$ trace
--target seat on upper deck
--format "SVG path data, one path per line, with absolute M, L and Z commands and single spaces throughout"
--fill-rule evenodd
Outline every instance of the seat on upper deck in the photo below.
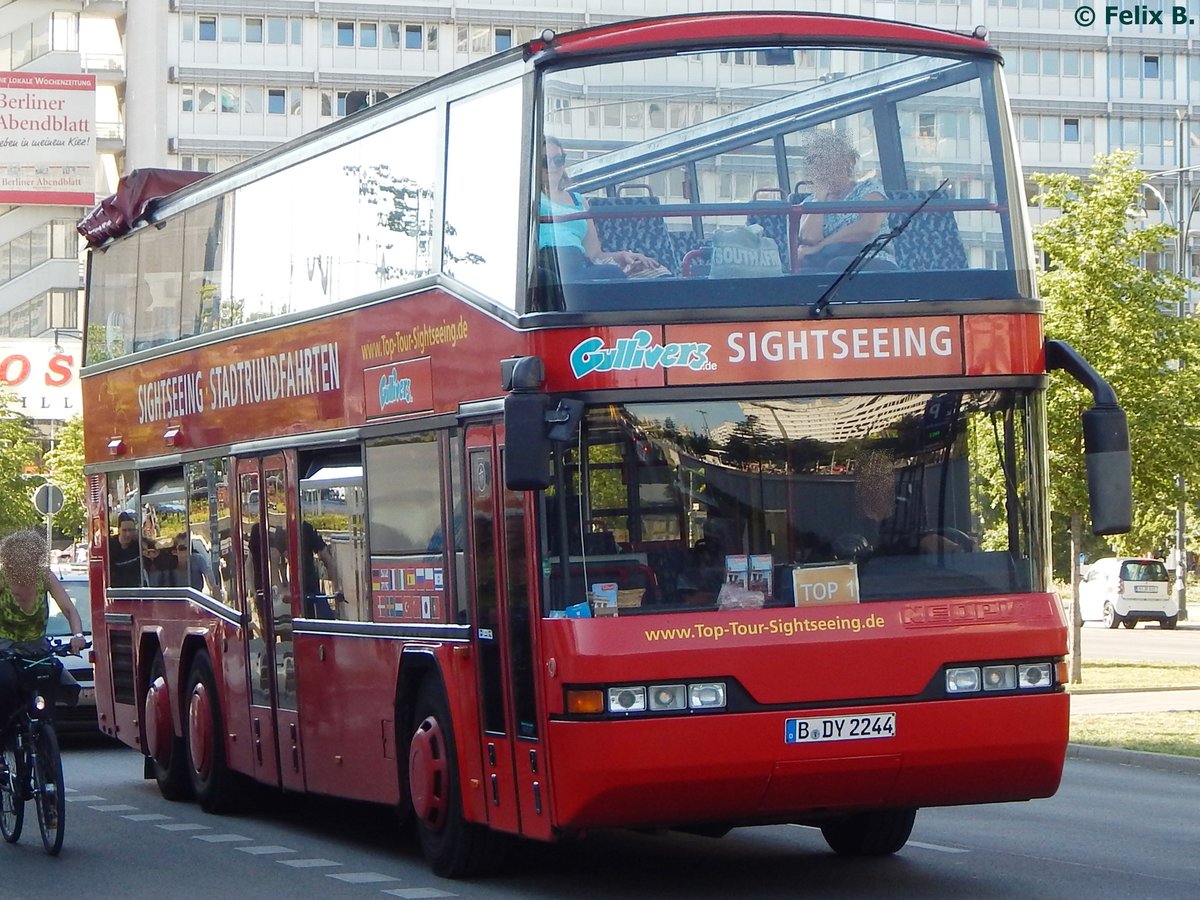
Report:
M 664 218 L 659 215 L 642 216 L 600 217 L 593 220 L 603 250 L 607 252 L 626 250 L 637 252 L 653 258 L 677 275 L 679 271 L 679 261 Z M 660 206 L 660 198 L 650 193 L 645 195 L 612 197 L 602 196 L 588 198 L 588 209 L 598 211 L 616 208 L 656 207 Z M 622 188 L 635 187 L 631 185 Z
M 892 242 L 897 267 L 904 271 L 961 270 L 968 268 L 967 255 L 959 233 L 954 212 L 947 210 L 931 210 L 927 207 L 914 216 L 903 233 Z M 929 191 L 888 191 L 889 199 L 910 204 L 909 209 L 890 213 L 887 226 L 894 229 L 903 223 L 913 209 L 929 196 Z

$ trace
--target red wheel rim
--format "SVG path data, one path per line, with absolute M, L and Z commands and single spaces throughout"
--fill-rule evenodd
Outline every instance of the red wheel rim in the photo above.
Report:
M 211 769 L 211 744 L 212 734 L 211 701 L 206 686 L 202 683 L 198 683 L 193 687 L 189 704 L 189 746 L 192 769 L 202 778 L 207 778 Z
M 166 767 L 170 762 L 171 740 L 173 736 L 171 726 L 170 699 L 164 677 L 159 676 L 149 687 L 145 701 L 144 719 L 148 754 L 161 765 Z
M 440 830 L 445 822 L 448 799 L 449 774 L 443 732 L 437 720 L 430 715 L 420 723 L 410 745 L 409 766 L 409 783 L 413 810 L 425 826 L 434 831 Z

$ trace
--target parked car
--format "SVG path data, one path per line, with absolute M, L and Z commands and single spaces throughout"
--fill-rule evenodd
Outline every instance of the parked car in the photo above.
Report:
M 98 729 L 96 706 L 92 652 L 90 648 L 83 651 L 81 656 L 69 655 L 61 658 L 64 666 L 80 686 L 78 699 L 74 706 L 69 706 L 60 697 L 55 710 L 55 725 L 60 732 L 90 732 Z M 88 578 L 86 574 L 66 573 L 60 576 L 60 580 L 78 610 L 86 639 L 90 643 L 92 639 L 92 628 Z M 52 642 L 68 642 L 73 632 L 65 616 L 51 596 L 49 607 L 47 634 Z
M 1120 624 L 1132 629 L 1139 621 L 1157 621 L 1162 628 L 1171 629 L 1176 627 L 1179 612 L 1178 603 L 1173 594 L 1170 577 L 1163 561 L 1151 558 L 1108 557 L 1098 560 L 1090 566 L 1080 585 L 1080 604 L 1083 621 L 1100 620 L 1109 628 L 1117 628 Z

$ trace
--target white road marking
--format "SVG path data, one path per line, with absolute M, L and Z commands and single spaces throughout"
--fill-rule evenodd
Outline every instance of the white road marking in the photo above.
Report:
M 123 804 L 108 804 L 104 805 L 89 805 L 90 809 L 103 812 L 118 812 L 135 810 L 139 807 Z
M 97 795 L 81 795 L 79 796 L 65 796 L 64 799 L 68 802 L 74 803 L 77 802 L 104 802 L 107 798 Z
M 226 834 L 193 835 L 191 839 L 195 839 L 213 843 L 229 843 L 251 841 L 252 838 L 237 834 L 225 833 Z
M 294 853 L 298 852 L 292 849 L 275 845 L 257 845 L 253 846 L 241 846 L 234 848 L 240 851 L 254 855 L 273 855 Z
M 143 814 L 126 815 L 122 817 L 134 822 L 165 821 L 174 818 L 163 814 L 153 813 L 141 813 Z
M 400 880 L 396 877 L 374 872 L 360 872 L 356 873 L 341 873 L 327 874 L 326 877 L 350 883 L 359 884 L 381 883 Z
M 210 826 L 193 823 L 174 823 L 170 824 L 160 824 L 156 826 L 161 829 L 171 831 L 211 830 Z
M 279 864 L 299 868 L 335 867 L 343 865 L 343 864 L 330 860 L 321 858 L 308 858 L 302 859 L 276 860 Z
M 951 847 L 918 841 L 909 840 L 905 846 L 908 847 L 914 847 L 941 852 L 956 854 L 957 853 L 966 853 L 970 852 L 968 849 Z
M 437 898 L 458 896 L 459 895 L 433 888 L 399 888 L 382 891 L 382 893 L 412 900 L 430 900 L 430 898 Z

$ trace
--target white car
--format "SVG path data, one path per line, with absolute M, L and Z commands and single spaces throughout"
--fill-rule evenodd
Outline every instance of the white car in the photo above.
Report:
M 55 720 L 56 729 L 60 732 L 76 731 L 81 732 L 98 730 L 96 708 L 92 652 L 90 648 L 82 651 L 82 656 L 68 655 L 61 658 L 62 663 L 81 687 L 77 702 L 69 707 L 61 697 L 56 705 Z M 65 573 L 59 577 L 80 615 L 86 640 L 90 643 L 92 639 L 91 613 L 88 578 L 86 574 Z M 73 632 L 65 616 L 51 596 L 49 607 L 47 634 L 52 643 L 68 643 Z
M 1090 566 L 1080 585 L 1080 604 L 1083 621 L 1100 620 L 1109 628 L 1117 628 L 1120 624 L 1132 629 L 1138 621 L 1157 621 L 1162 628 L 1171 629 L 1176 627 L 1179 612 L 1178 603 L 1173 594 L 1170 576 L 1162 560 L 1150 558 L 1109 557 L 1098 560 Z

